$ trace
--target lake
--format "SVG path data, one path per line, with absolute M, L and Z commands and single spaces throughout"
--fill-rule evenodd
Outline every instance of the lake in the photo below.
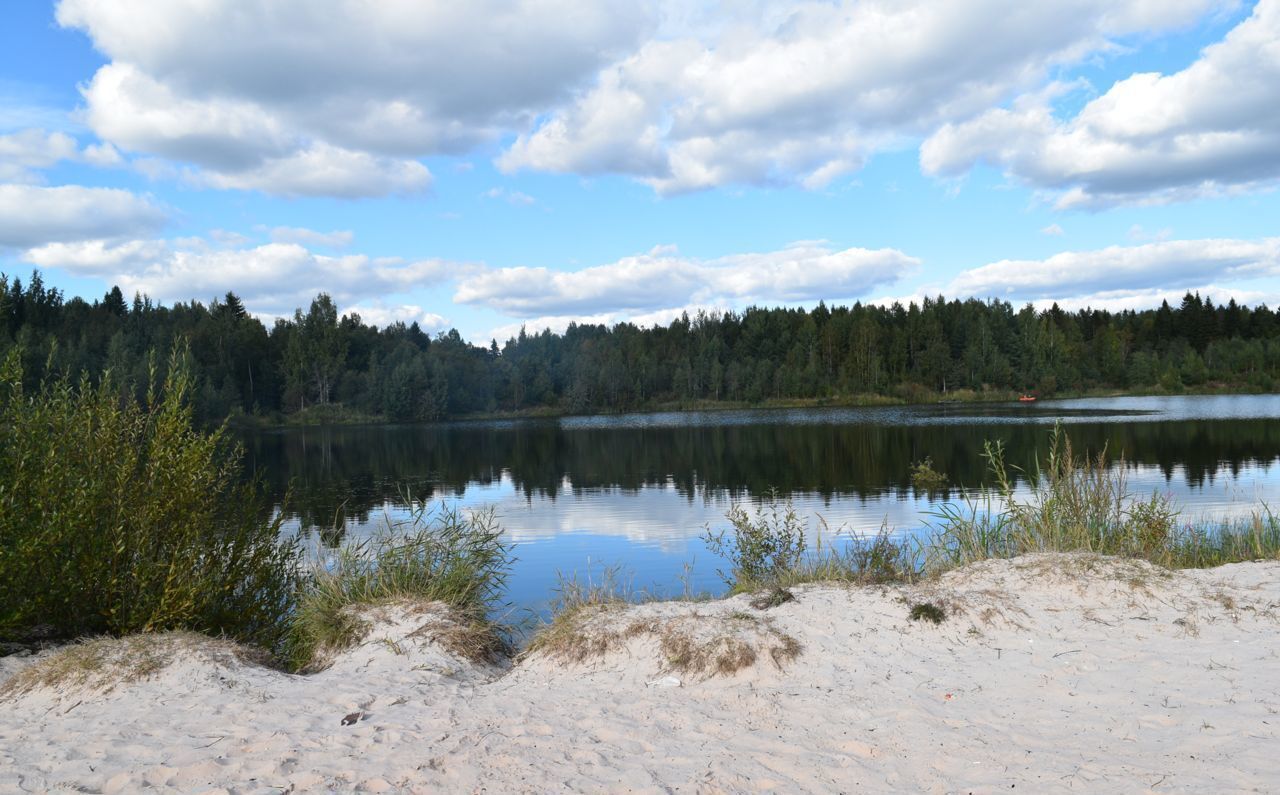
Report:
M 1280 503 L 1280 395 L 1084 399 L 1004 404 L 949 404 L 870 408 L 689 412 L 391 426 L 346 426 L 262 431 L 242 434 L 248 470 L 262 478 L 278 507 L 289 487 L 288 525 L 327 545 L 405 514 L 403 495 L 496 509 L 518 557 L 510 582 L 510 599 L 515 606 L 542 610 L 562 574 L 599 577 L 604 567 L 620 567 L 634 587 L 679 593 L 686 579 L 695 590 L 721 591 L 720 565 L 701 542 L 705 527 L 727 527 L 723 514 L 736 502 L 756 507 L 772 490 L 791 500 L 816 529 L 822 521 L 832 531 L 875 533 L 882 525 L 901 533 L 920 532 L 939 501 L 958 499 L 955 489 L 929 494 L 911 488 L 911 465 L 928 457 L 953 487 L 982 488 L 990 480 L 982 454 L 984 441 L 1002 441 L 1009 464 L 1028 468 L 1046 452 L 1053 423 L 1062 422 L 1077 450 L 1107 450 L 1113 460 L 1123 455 L 1131 489 L 1135 494 L 1170 493 L 1188 521 L 1249 515 L 1262 502 Z

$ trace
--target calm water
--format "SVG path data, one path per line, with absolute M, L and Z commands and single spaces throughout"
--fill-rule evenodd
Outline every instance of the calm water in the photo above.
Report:
M 285 507 L 292 525 L 331 545 L 342 533 L 356 535 L 404 512 L 401 494 L 497 509 L 519 557 L 511 581 L 512 603 L 538 608 L 548 598 L 560 572 L 598 575 L 603 566 L 620 566 L 638 587 L 679 591 L 685 564 L 692 563 L 692 584 L 700 590 L 719 590 L 718 565 L 700 540 L 705 526 L 723 527 L 725 511 L 736 502 L 754 505 L 773 488 L 790 499 L 816 524 L 867 534 L 886 524 L 898 533 L 920 531 L 938 500 L 955 499 L 955 492 L 926 495 L 910 487 L 909 467 L 928 455 L 954 486 L 983 487 L 987 475 L 981 454 L 984 440 L 1003 440 L 1010 464 L 1028 466 L 1046 450 L 1053 422 L 1063 421 L 1076 447 L 1124 455 L 1133 492 L 1170 492 L 1188 519 L 1248 515 L 1262 501 L 1280 504 L 1280 396 L 1249 396 L 1094 399 L 1017 404 L 939 405 L 892 408 L 703 412 L 404 426 L 314 428 L 245 434 L 248 466 L 264 479 L 278 503 L 292 482 L 292 501 Z

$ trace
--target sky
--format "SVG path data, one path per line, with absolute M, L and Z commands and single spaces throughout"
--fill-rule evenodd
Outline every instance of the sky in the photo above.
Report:
M 0 8 L 0 271 L 25 279 L 34 268 L 67 295 L 98 299 L 113 285 L 164 302 L 209 301 L 233 290 L 264 321 L 290 316 L 322 290 L 370 324 L 416 321 L 432 333 L 454 328 L 476 343 L 572 322 L 664 324 L 685 311 L 902 301 L 937 295 L 1114 309 L 1176 303 L 1188 289 L 1221 301 L 1280 303 L 1280 0 L 1044 0 L 1040 2 L 865 0 L 851 2 L 476 0 L 471 2 L 312 0 L 7 0 Z

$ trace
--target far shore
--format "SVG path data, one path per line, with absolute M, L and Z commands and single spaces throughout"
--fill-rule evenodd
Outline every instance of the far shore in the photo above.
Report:
M 1171 571 L 1140 561 L 1069 552 L 982 561 L 914 585 L 794 587 L 794 601 L 753 605 L 749 594 L 715 601 L 602 606 L 566 636 L 506 663 L 472 662 L 449 643 L 454 621 L 442 606 L 404 603 L 364 609 L 371 627 L 359 646 L 331 657 L 327 670 L 301 677 L 265 667 L 236 645 L 184 633 L 104 640 L 25 658 L 0 658 L 0 791 L 171 792 L 243 793 L 324 791 L 943 792 L 1275 792 L 1280 786 L 1274 759 L 1280 736 L 1280 561 L 1237 563 L 1210 569 Z
M 1162 397 L 1269 394 L 1246 386 L 1212 383 L 1175 392 L 1158 388 L 1133 390 L 1099 389 L 1056 392 L 1050 395 L 1041 395 L 1033 389 L 1026 393 L 1003 390 L 955 390 L 948 392 L 919 391 L 910 397 L 870 393 L 816 398 L 774 399 L 759 402 L 703 400 L 669 401 L 611 410 L 576 412 L 556 407 L 543 407 L 468 413 L 448 416 L 432 422 L 398 422 L 376 414 L 368 414 L 337 405 L 311 407 L 295 413 L 277 416 L 238 414 L 227 418 L 231 427 L 243 430 L 331 426 L 429 425 L 452 422 L 472 422 L 580 417 L 605 417 L 638 414 L 756 410 L 852 408 L 946 404 L 1014 403 L 1024 394 L 1037 395 L 1037 401 L 1130 397 Z

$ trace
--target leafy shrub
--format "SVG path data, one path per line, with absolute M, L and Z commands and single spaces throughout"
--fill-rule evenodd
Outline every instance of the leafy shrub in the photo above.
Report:
M 864 584 L 879 584 L 912 580 L 919 570 L 917 545 L 907 539 L 896 538 L 884 527 L 874 536 L 845 536 L 838 530 L 829 541 L 819 531 L 812 546 L 807 546 L 808 524 L 799 515 L 790 500 L 780 500 L 774 492 L 764 502 L 755 520 L 740 506 L 733 506 L 725 515 L 732 527 L 718 532 L 707 531 L 703 538 L 711 552 L 727 559 L 731 566 L 728 572 L 719 572 L 733 593 L 767 590 L 812 582 L 838 582 Z
M 349 647 L 363 638 L 363 624 L 350 608 L 359 605 L 377 605 L 405 599 L 421 602 L 443 602 L 456 610 L 456 616 L 490 639 L 487 648 L 499 647 L 500 629 L 487 617 L 502 594 L 513 557 L 492 509 L 463 514 L 457 507 L 440 504 L 438 508 L 406 498 L 412 509 L 408 519 L 389 523 L 369 537 L 340 546 L 329 560 L 316 559 L 302 583 L 297 609 L 292 618 L 287 651 L 288 664 L 295 669 L 314 667 L 322 662 L 323 653 Z
M 912 484 L 915 488 L 924 491 L 933 491 L 943 488 L 947 482 L 946 475 L 934 469 L 931 457 L 927 457 L 922 461 L 918 462 L 912 466 L 910 476 Z
M 758 519 L 754 519 L 741 505 L 733 505 L 725 516 L 731 524 L 731 529 L 712 532 L 708 527 L 703 539 L 711 552 L 728 560 L 731 566 L 730 572 L 720 572 L 722 578 L 732 586 L 754 586 L 775 584 L 787 572 L 793 570 L 800 564 L 805 552 L 806 523 L 801 519 L 790 501 L 780 501 L 775 491 L 763 502 Z
M 182 350 L 174 351 L 163 383 L 158 383 L 154 361 L 145 402 L 123 396 L 109 374 L 96 386 L 86 378 L 45 381 L 32 395 L 24 391 L 20 354 L 15 348 L 0 366 L 0 583 L 0 638 L 21 639 L 36 629 L 56 637 L 179 629 L 226 635 L 268 647 L 278 645 L 294 600 L 297 547 L 280 538 L 281 518 L 272 519 L 255 486 L 240 480 L 239 451 L 220 431 L 205 433 L 194 427 L 189 399 L 193 382 Z

